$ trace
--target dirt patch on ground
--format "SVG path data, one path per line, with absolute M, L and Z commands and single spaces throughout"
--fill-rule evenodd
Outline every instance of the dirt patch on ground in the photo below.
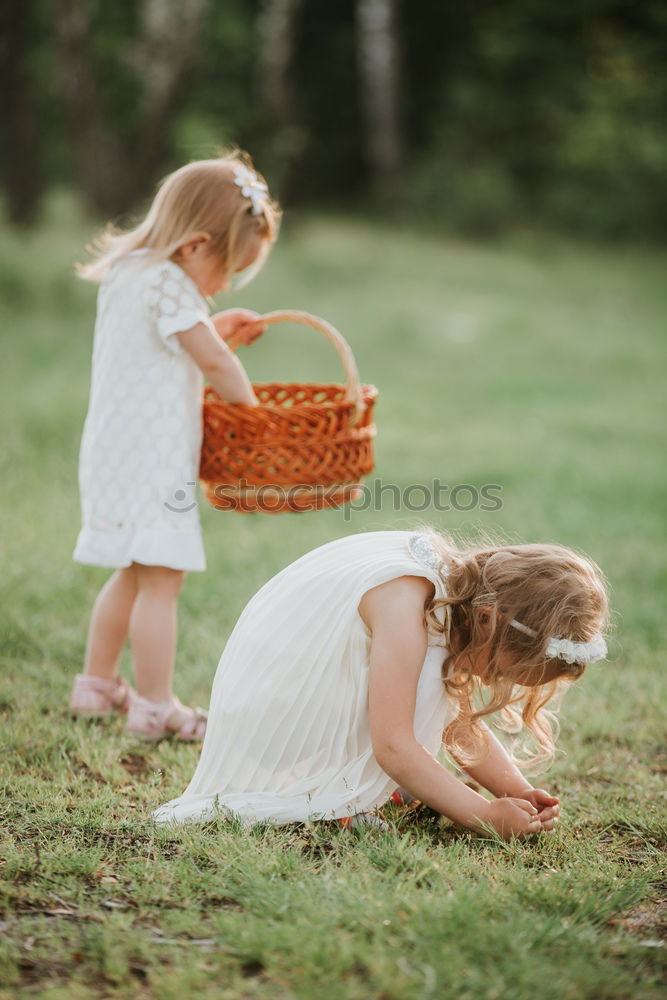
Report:
M 664 942 L 667 938 L 667 896 L 653 901 L 642 902 L 616 916 L 610 921 L 613 925 L 621 927 L 631 934 Z
M 135 777 L 143 776 L 149 768 L 149 764 L 144 757 L 133 753 L 128 753 L 121 758 L 119 762 L 126 772 Z

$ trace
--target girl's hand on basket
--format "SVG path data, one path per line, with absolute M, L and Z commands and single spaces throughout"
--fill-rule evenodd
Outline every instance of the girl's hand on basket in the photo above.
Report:
M 220 338 L 227 342 L 234 341 L 228 345 L 233 349 L 240 344 L 249 345 L 266 331 L 266 324 L 261 324 L 261 315 L 251 310 L 239 308 L 222 311 L 212 316 L 211 320 Z

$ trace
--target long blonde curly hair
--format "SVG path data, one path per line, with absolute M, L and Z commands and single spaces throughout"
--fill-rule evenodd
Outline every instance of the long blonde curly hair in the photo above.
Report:
M 427 528 L 428 538 L 448 569 L 445 598 L 434 598 L 425 610 L 426 630 L 443 639 L 449 653 L 443 665 L 443 680 L 447 693 L 461 703 L 458 717 L 443 733 L 444 746 L 458 762 L 467 767 L 482 760 L 488 748 L 481 720 L 497 712 L 496 726 L 514 737 L 509 748 L 518 766 L 543 769 L 555 756 L 558 722 L 555 713 L 566 686 L 582 676 L 586 664 L 546 658 L 544 650 L 550 636 L 586 643 L 608 626 L 608 592 L 601 570 L 591 560 L 563 546 L 552 544 L 523 544 L 460 549 L 446 536 Z M 471 671 L 472 663 L 483 654 L 488 658 L 483 681 Z M 537 633 L 533 638 L 510 624 L 514 618 Z M 530 687 L 520 684 L 528 670 L 539 681 Z

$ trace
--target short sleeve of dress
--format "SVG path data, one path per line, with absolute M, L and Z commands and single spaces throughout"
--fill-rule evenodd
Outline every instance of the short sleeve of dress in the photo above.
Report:
M 160 339 L 168 349 L 175 353 L 180 353 L 183 348 L 176 334 L 189 329 L 201 322 L 208 324 L 209 314 L 205 301 L 190 278 L 177 265 L 170 261 L 165 261 L 152 269 L 148 278 L 147 303 Z

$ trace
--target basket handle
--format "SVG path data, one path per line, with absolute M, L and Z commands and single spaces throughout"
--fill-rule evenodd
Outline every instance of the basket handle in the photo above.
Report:
M 355 408 L 351 421 L 353 425 L 357 423 L 363 413 L 364 407 L 361 398 L 360 379 L 355 359 L 349 344 L 338 330 L 322 318 L 303 311 L 293 310 L 277 310 L 260 316 L 255 322 L 269 325 L 282 322 L 293 322 L 313 327 L 325 336 L 336 350 L 343 367 L 347 381 L 347 399 Z M 243 342 L 235 337 L 230 337 L 226 344 L 233 350 Z

